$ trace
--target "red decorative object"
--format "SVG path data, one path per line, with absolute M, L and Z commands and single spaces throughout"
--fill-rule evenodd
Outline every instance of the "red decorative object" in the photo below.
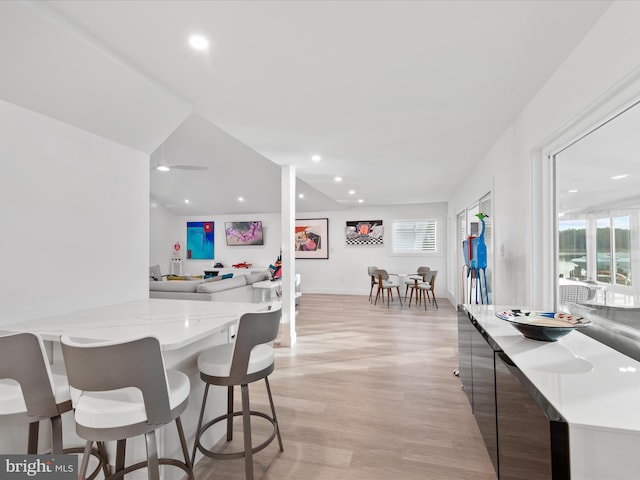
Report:
M 204 230 L 206 233 L 210 233 L 212 231 L 213 225 L 211 222 L 205 222 L 203 226 Z
M 231 266 L 234 268 L 248 268 L 252 266 L 252 264 L 251 263 L 243 262 L 242 263 L 234 264 Z

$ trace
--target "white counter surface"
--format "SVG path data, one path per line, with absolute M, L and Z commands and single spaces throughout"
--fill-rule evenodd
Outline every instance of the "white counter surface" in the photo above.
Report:
M 241 314 L 265 309 L 264 305 L 249 303 L 219 302 L 154 299 L 143 299 L 128 302 L 6 325 L 2 325 L 2 329 L 8 331 L 28 331 L 41 334 L 44 340 L 58 341 L 61 334 L 65 334 L 75 338 L 98 341 L 120 340 L 145 336 L 156 336 L 160 341 L 164 351 L 181 348 L 208 336 L 214 332 L 237 322 Z
M 466 305 L 464 306 L 540 392 L 570 424 L 591 427 L 640 432 L 640 363 L 579 332 L 572 332 L 556 342 L 545 342 L 527 339 L 509 323 L 494 316 L 496 312 L 516 308 L 531 309 L 524 307 L 481 305 Z

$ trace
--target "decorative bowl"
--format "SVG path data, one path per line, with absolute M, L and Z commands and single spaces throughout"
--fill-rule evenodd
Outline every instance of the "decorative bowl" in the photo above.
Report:
M 542 341 L 556 341 L 563 336 L 578 328 L 582 328 L 591 325 L 591 321 L 581 317 L 565 313 L 547 312 L 514 309 L 495 313 L 497 317 L 510 323 L 526 337 L 532 339 Z

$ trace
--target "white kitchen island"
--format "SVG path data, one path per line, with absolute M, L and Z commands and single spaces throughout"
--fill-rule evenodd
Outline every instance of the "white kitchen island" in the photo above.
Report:
M 3 331 L 26 331 L 40 334 L 50 345 L 49 351 L 54 370 L 63 367 L 58 338 L 63 334 L 82 341 L 109 341 L 154 336 L 160 340 L 167 369 L 184 371 L 191 379 L 191 392 L 187 410 L 181 415 L 188 446 L 192 447 L 204 386 L 200 379 L 197 364 L 197 356 L 203 349 L 230 341 L 229 327 L 234 326 L 243 313 L 259 311 L 268 308 L 265 304 L 154 299 L 144 299 L 0 326 Z M 0 420 L 0 453 L 25 453 L 27 428 L 23 419 L 7 418 Z M 159 453 L 162 456 L 182 458 L 174 423 L 161 428 L 158 435 Z M 218 387 L 211 391 L 206 414 L 212 418 L 226 412 L 226 388 Z M 83 441 L 76 436 L 72 413 L 63 415 L 65 446 L 82 445 Z M 127 463 L 146 457 L 144 443 L 143 438 L 128 442 Z M 163 466 L 162 479 L 179 479 L 184 474 L 180 469 Z M 222 437 L 224 429 L 222 423 L 219 429 L 213 429 L 208 439 L 213 442 Z M 131 473 L 131 478 L 146 478 L 146 470 Z M 43 429 L 41 436 L 45 437 Z

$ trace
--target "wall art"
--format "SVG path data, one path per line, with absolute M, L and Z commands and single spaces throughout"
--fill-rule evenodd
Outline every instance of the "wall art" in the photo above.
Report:
M 328 242 L 328 218 L 318 218 L 316 219 L 296 219 L 295 226 L 295 259 L 329 259 Z
M 225 231 L 226 243 L 228 246 L 251 245 L 264 245 L 263 234 L 263 228 L 262 221 L 245 221 L 243 222 L 225 222 Z
M 187 222 L 187 259 L 196 260 L 209 260 L 214 259 L 214 221 L 209 221 L 207 222 Z
M 346 245 L 351 246 L 370 246 L 372 245 L 379 246 L 383 245 L 383 220 L 364 220 L 362 221 L 347 221 L 345 231 Z

